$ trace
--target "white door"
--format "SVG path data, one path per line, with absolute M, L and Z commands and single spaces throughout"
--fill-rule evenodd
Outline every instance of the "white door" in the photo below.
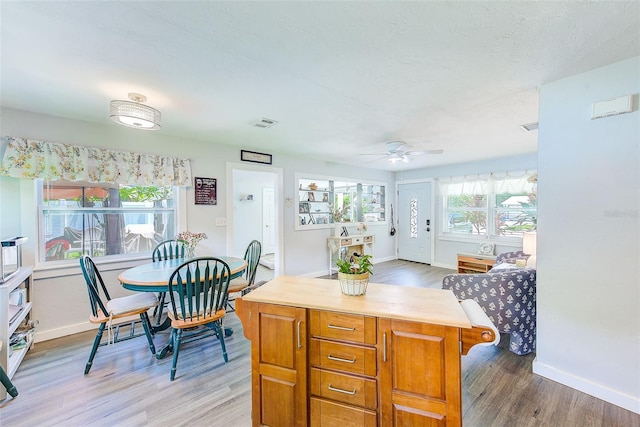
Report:
M 431 264 L 431 234 L 434 229 L 431 207 L 431 183 L 426 182 L 422 183 L 399 184 L 397 215 L 398 253 L 399 259 Z
M 263 255 L 275 253 L 275 236 L 274 205 L 275 207 L 274 198 L 274 188 L 263 188 L 263 210 L 262 221 L 263 223 L 262 250 Z

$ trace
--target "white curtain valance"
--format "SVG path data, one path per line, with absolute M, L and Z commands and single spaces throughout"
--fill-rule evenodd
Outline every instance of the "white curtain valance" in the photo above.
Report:
M 191 185 L 191 169 L 189 160 L 151 154 L 125 152 L 92 147 L 78 146 L 12 137 L 4 137 L 3 145 L 7 143 L 0 170 L 0 174 L 18 178 L 53 180 L 82 181 L 94 183 L 116 183 L 124 185 L 168 185 L 187 186 Z
M 490 188 L 493 188 L 493 192 L 497 194 L 510 193 L 514 194 L 521 193 L 535 193 L 537 184 L 537 173 L 534 169 L 524 171 L 513 171 L 469 176 L 442 178 L 438 178 L 440 194 L 451 196 L 488 194 Z

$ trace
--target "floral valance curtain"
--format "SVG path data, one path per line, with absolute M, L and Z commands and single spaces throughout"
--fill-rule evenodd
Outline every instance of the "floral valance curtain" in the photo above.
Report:
M 82 181 L 94 183 L 116 183 L 126 185 L 166 185 L 187 186 L 191 185 L 191 169 L 189 160 L 151 154 L 137 153 L 111 150 L 93 147 L 78 146 L 12 137 L 3 137 L 3 144 L 7 144 L 0 169 L 0 174 L 18 178 L 53 180 Z

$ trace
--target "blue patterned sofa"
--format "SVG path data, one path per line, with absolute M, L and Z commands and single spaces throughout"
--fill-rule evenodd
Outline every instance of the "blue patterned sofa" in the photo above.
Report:
M 452 291 L 459 300 L 474 299 L 480 305 L 497 328 L 499 332 L 510 335 L 510 351 L 521 356 L 536 350 L 536 268 L 517 268 L 514 260 L 529 258 L 522 251 L 505 253 L 498 256 L 496 265 L 490 272 L 482 274 L 452 274 L 444 277 L 442 288 Z

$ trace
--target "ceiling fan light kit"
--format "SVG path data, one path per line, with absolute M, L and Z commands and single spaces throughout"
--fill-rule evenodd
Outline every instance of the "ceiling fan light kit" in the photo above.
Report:
M 116 123 L 129 127 L 146 130 L 154 130 L 160 128 L 161 114 L 159 111 L 142 103 L 146 101 L 146 96 L 136 93 L 128 93 L 130 101 L 120 100 L 112 100 L 110 104 L 110 118 Z

